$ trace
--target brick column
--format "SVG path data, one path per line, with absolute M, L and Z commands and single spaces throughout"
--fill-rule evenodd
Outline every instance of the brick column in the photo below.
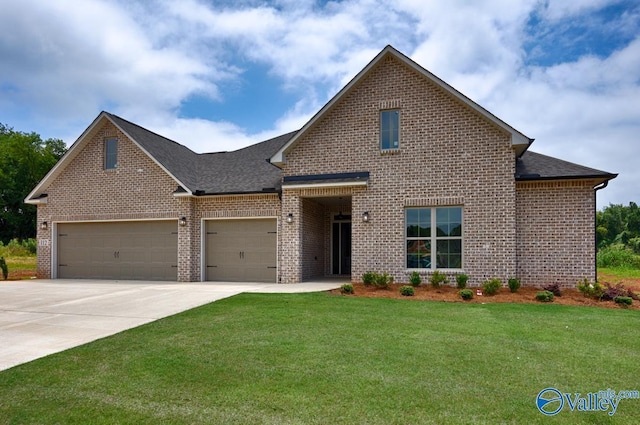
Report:
M 279 235 L 280 241 L 280 283 L 299 283 L 302 279 L 301 249 L 302 227 L 302 214 L 301 201 L 298 193 L 293 190 L 284 190 L 282 196 L 281 223 L 281 231 Z M 293 214 L 293 221 L 288 224 L 287 219 L 289 213 Z

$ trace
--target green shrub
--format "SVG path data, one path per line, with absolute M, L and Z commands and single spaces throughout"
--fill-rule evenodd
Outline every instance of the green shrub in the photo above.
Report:
M 458 292 L 458 293 L 464 301 L 465 300 L 469 300 L 473 298 L 473 290 L 469 289 L 463 289 Z
M 367 286 L 373 285 L 375 281 L 378 273 L 371 271 L 368 272 L 365 272 L 362 276 L 362 280 L 364 285 Z
M 446 274 L 443 273 L 437 270 L 433 272 L 433 273 L 430 277 L 429 281 L 433 288 L 438 288 L 443 284 L 449 283 Z
M 510 291 L 510 292 L 515 293 L 517 292 L 521 285 L 520 280 L 517 278 L 509 278 L 508 280 L 508 284 Z
M 8 267 L 4 257 L 0 257 L 0 268 L 2 272 L 3 278 L 5 280 L 9 279 L 8 278 Z
M 554 294 L 552 292 L 548 291 L 540 291 L 536 293 L 536 298 L 538 301 L 545 302 L 552 302 L 554 298 Z
M 586 297 L 600 300 L 604 292 L 604 287 L 600 283 L 596 282 L 590 283 L 586 277 L 580 282 L 578 282 L 577 287 L 580 292 Z
M 482 286 L 483 290 L 483 293 L 490 296 L 495 295 L 502 286 L 502 281 L 498 278 L 492 278 L 492 279 L 485 281 Z
M 25 257 L 35 255 L 37 250 L 37 243 L 36 239 L 26 239 L 21 241 L 17 238 L 12 239 L 5 245 L 0 242 L 0 256 L 7 257 Z
M 413 296 L 415 293 L 414 287 L 409 285 L 404 285 L 399 288 L 399 290 L 401 295 L 406 296 Z
M 598 251 L 597 258 L 597 267 L 614 268 L 640 269 L 640 255 L 634 254 L 632 250 L 625 248 L 625 246 L 621 244 L 614 244 Z
M 468 275 L 464 274 L 458 274 L 460 275 L 456 275 L 456 280 L 457 288 L 460 289 L 465 289 L 467 284 L 468 279 Z
M 389 285 L 393 283 L 393 278 L 394 277 L 390 276 L 386 271 L 381 274 L 376 273 L 375 278 L 373 284 L 378 288 L 384 289 L 388 288 Z
M 352 284 L 343 284 L 340 289 L 342 294 L 352 294 L 354 293 L 354 289 Z
M 422 280 L 420 275 L 417 271 L 413 271 L 410 276 L 409 279 L 410 282 L 413 287 L 417 287 L 421 284 Z
M 614 298 L 614 302 L 620 305 L 625 308 L 632 305 L 633 301 L 634 300 L 630 297 L 624 296 L 617 296 Z

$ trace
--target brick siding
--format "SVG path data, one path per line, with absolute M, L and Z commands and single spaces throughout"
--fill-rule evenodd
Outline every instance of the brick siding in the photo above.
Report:
M 405 267 L 404 214 L 405 206 L 461 205 L 464 211 L 464 271 L 469 274 L 471 284 L 493 276 L 505 279 L 516 274 L 515 243 L 515 207 L 514 156 L 509 134 L 393 58 L 383 60 L 308 131 L 288 154 L 283 174 L 288 175 L 370 171 L 370 179 L 367 188 L 358 190 L 352 197 L 353 231 L 352 276 L 357 281 L 366 270 L 387 271 L 399 282 L 407 282 L 409 273 Z M 379 110 L 390 107 L 399 107 L 401 111 L 401 137 L 399 150 L 381 154 L 379 146 Z M 297 257 L 298 244 L 283 245 L 283 258 Z M 371 221 L 364 224 L 359 218 L 364 211 L 370 211 Z M 289 190 L 283 192 L 283 213 L 289 202 Z M 296 276 L 286 277 L 289 268 L 283 268 L 284 280 L 295 280 Z M 290 205 L 299 211 L 299 200 L 293 199 Z M 306 232 L 284 236 L 306 238 Z M 299 258 L 291 263 L 300 264 Z
M 578 281 L 586 277 L 591 280 L 595 280 L 594 211 L 595 193 L 593 189 L 594 181 L 518 182 L 516 187 L 517 243 L 517 273 L 523 285 L 538 286 L 555 283 L 565 287 L 574 287 Z

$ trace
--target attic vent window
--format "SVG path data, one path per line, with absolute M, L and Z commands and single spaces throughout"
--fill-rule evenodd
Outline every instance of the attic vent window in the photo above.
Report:
M 117 154 L 118 142 L 117 138 L 109 138 L 105 140 L 104 168 L 108 170 L 117 168 Z
M 380 111 L 380 147 L 382 151 L 389 150 L 399 149 L 400 135 L 400 109 L 393 109 L 391 110 L 384 110 Z

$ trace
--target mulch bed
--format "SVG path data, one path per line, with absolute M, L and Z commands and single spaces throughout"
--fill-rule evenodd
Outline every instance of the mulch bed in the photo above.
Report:
M 501 288 L 496 295 L 490 296 L 485 295 L 479 296 L 475 294 L 479 288 L 473 287 L 474 295 L 473 299 L 466 301 L 461 299 L 457 287 L 445 286 L 435 289 L 429 285 L 422 284 L 415 289 L 415 296 L 404 296 L 399 293 L 399 289 L 402 284 L 392 284 L 386 289 L 381 289 L 359 283 L 353 283 L 354 294 L 344 296 L 375 298 L 386 298 L 410 300 L 422 300 L 467 303 L 534 303 L 543 304 L 535 299 L 536 293 L 543 289 L 531 287 L 520 287 L 516 293 L 511 293 L 507 287 Z M 560 297 L 556 296 L 551 304 L 613 308 L 620 309 L 621 307 L 612 301 L 599 301 L 585 297 L 576 289 L 564 289 Z M 640 310 L 640 302 L 635 300 L 629 309 Z M 340 289 L 329 291 L 333 294 L 341 295 Z

